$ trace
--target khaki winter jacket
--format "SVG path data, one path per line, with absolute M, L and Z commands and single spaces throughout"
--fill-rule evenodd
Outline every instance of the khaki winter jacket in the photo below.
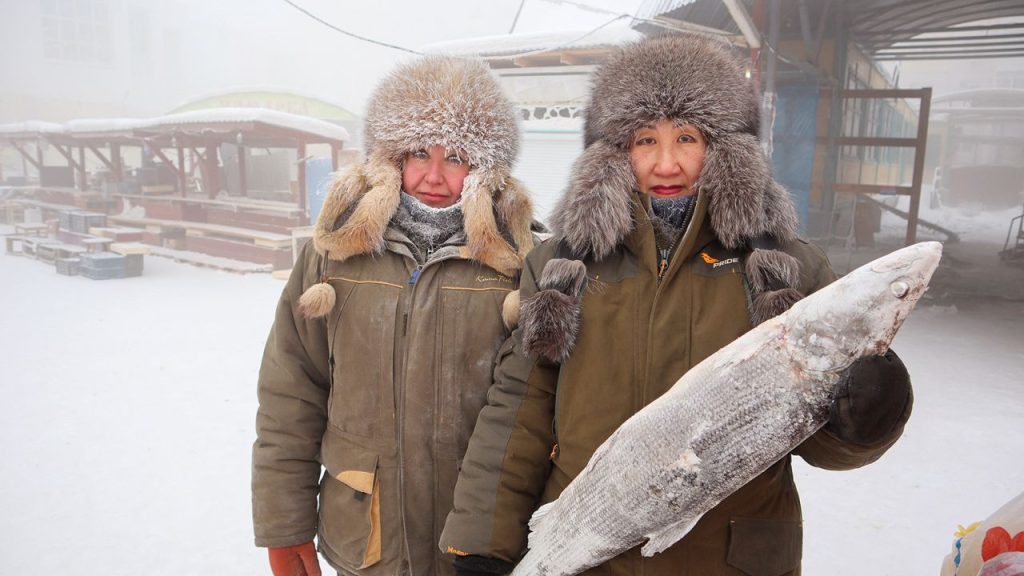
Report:
M 452 553 L 488 556 L 515 563 L 525 551 L 528 520 L 536 508 L 555 499 L 586 464 L 597 447 L 628 418 L 662 394 L 693 366 L 750 329 L 748 277 L 744 268 L 750 249 L 726 249 L 712 231 L 707 194 L 699 197 L 693 221 L 660 277 L 658 255 L 645 197 L 634 191 L 629 198 L 633 229 L 602 259 L 584 258 L 590 285 L 582 299 L 580 329 L 572 353 L 561 364 L 523 354 L 521 325 L 502 348 L 487 406 L 481 412 L 456 490 L 454 510 L 449 516 L 439 545 Z M 788 455 L 706 514 L 682 541 L 651 558 L 642 558 L 637 547 L 586 574 L 659 575 L 799 575 L 802 535 L 800 507 Z M 871 447 L 846 444 L 822 430 L 794 451 L 813 465 L 831 469 L 853 468 L 877 459 L 900 435 L 907 413 L 891 436 Z M 796 239 L 779 248 L 799 262 L 798 290 L 808 295 L 835 279 L 821 250 Z M 549 259 L 568 256 L 564 241 L 554 239 L 539 246 L 526 259 L 520 290 L 523 303 L 537 292 L 537 280 Z M 604 223 L 596 222 L 592 232 L 599 232 Z
M 318 536 L 319 549 L 333 568 L 344 574 L 374 575 L 412 573 L 420 575 L 451 574 L 451 563 L 435 547 L 445 518 L 451 508 L 453 488 L 475 419 L 491 383 L 496 352 L 508 335 L 501 313 L 504 299 L 515 287 L 519 256 L 531 247 L 529 204 L 515 180 L 507 177 L 499 189 L 468 176 L 464 196 L 465 229 L 433 252 L 425 264 L 418 265 L 406 235 L 387 224 L 398 201 L 400 174 L 387 159 L 373 158 L 341 175 L 330 194 L 314 240 L 304 248 L 281 297 L 260 370 L 257 438 L 253 450 L 253 513 L 257 546 L 277 547 L 307 542 Z M 333 289 L 334 303 L 322 317 L 310 317 L 297 310 L 302 295 L 321 282 Z M 479 243 L 479 234 L 495 236 L 501 243 Z

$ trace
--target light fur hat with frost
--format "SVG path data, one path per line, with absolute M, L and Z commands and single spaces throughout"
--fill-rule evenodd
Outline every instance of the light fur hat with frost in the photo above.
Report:
M 468 155 L 471 165 L 487 170 L 493 168 L 511 169 L 518 151 L 519 133 L 512 104 L 505 96 L 486 65 L 480 61 L 438 56 L 432 56 L 401 66 L 380 83 L 371 98 L 365 122 L 366 155 L 379 153 L 399 163 L 407 153 L 439 144 L 450 150 L 461 149 Z

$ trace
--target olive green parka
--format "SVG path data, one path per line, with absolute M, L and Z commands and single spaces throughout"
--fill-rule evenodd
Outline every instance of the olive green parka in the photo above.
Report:
M 252 478 L 253 521 L 257 546 L 282 547 L 317 540 L 320 553 L 340 574 L 366 576 L 410 574 L 422 576 L 451 574 L 451 563 L 436 548 L 470 433 L 491 381 L 497 351 L 509 334 L 502 311 L 506 296 L 514 291 L 525 254 L 534 246 L 531 204 L 526 190 L 510 175 L 519 138 L 514 111 L 485 65 L 477 61 L 436 56 L 401 65 L 380 83 L 368 105 L 365 135 L 366 158 L 341 172 L 332 183 L 315 227 L 313 240 L 304 247 L 281 297 L 260 370 Z M 408 156 L 435 146 L 459 153 L 470 165 L 461 187 L 462 229 L 423 254 L 395 220 L 403 192 L 403 163 Z

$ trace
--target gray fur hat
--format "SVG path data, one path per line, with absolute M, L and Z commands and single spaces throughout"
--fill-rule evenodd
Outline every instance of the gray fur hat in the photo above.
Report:
M 441 56 L 428 56 L 400 66 L 382 80 L 370 98 L 365 121 L 365 147 L 367 156 L 378 153 L 399 164 L 408 152 L 435 145 L 442 145 L 449 149 L 462 149 L 468 154 L 471 166 L 488 170 L 495 168 L 510 171 L 518 152 L 519 132 L 512 104 L 505 96 L 486 65 L 480 61 Z
M 741 133 L 759 136 L 759 107 L 753 84 L 745 77 L 743 67 L 726 44 L 695 36 L 667 36 L 637 43 L 624 49 L 602 66 L 594 82 L 591 101 L 586 111 L 585 132 L 585 147 L 602 140 L 627 149 L 632 135 L 640 128 L 664 119 L 694 124 L 708 140 L 727 133 Z

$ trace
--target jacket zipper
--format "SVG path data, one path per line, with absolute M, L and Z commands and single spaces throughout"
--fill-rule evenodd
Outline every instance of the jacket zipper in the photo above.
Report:
M 663 278 L 668 266 L 671 250 L 671 249 L 659 249 L 659 256 L 660 256 L 657 276 L 659 283 Z
M 429 262 L 434 250 L 428 249 L 423 264 L 418 262 L 407 281 L 410 291 L 403 311 L 401 336 L 402 340 L 400 366 L 400 371 L 395 376 L 394 395 L 395 393 L 397 427 L 396 434 L 398 465 L 398 505 L 400 512 L 403 543 L 409 572 L 413 574 L 413 568 L 408 557 L 410 553 L 406 523 L 404 500 L 404 470 L 405 466 L 404 455 L 404 411 L 405 401 L 404 392 L 408 353 L 405 340 L 408 330 L 409 317 L 415 298 L 418 281 L 424 268 L 429 265 L 436 265 L 450 258 L 441 258 L 435 262 Z

